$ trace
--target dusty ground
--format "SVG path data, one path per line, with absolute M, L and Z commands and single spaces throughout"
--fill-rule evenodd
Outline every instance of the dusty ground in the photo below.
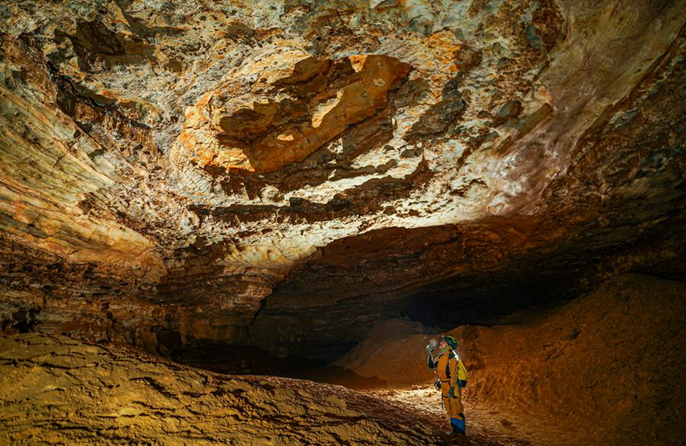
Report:
M 303 445 L 326 444 L 369 445 L 434 445 L 451 444 L 474 445 L 497 445 L 487 440 L 452 439 L 441 433 L 441 427 L 430 416 L 400 403 L 331 385 L 276 377 L 230 377 L 177 365 L 118 345 L 91 345 L 65 337 L 30 334 L 0 338 L 0 445 L 89 444 L 202 445 Z
M 544 438 L 542 442 L 536 442 L 536 433 L 547 431 L 538 420 L 532 428 L 522 431 L 519 425 L 514 425 L 507 415 L 496 409 L 474 404 L 465 404 L 468 417 L 468 437 L 477 441 L 489 441 L 505 446 L 521 446 L 535 444 L 547 444 Z M 412 389 L 375 389 L 367 392 L 402 404 L 406 407 L 414 409 L 425 413 L 433 419 L 447 427 L 448 423 L 445 412 L 441 406 L 439 392 L 432 387 L 433 386 L 416 386 Z
M 686 377 L 686 283 L 637 274 L 626 274 L 607 281 L 591 294 L 556 308 L 514 314 L 496 326 L 463 326 L 451 331 L 461 342 L 461 355 L 469 371 L 469 384 L 465 394 L 468 427 L 474 435 L 484 433 L 504 444 L 561 445 L 681 445 L 686 437 L 686 425 L 682 419 L 686 409 Z M 443 417 L 438 396 L 426 386 L 433 379 L 424 362 L 424 348 L 430 337 L 421 333 L 417 325 L 407 321 L 390 321 L 384 326 L 379 326 L 367 340 L 337 362 L 338 366 L 349 368 L 361 376 L 385 381 L 387 386 L 401 390 L 379 390 L 373 391 L 424 411 L 440 421 Z

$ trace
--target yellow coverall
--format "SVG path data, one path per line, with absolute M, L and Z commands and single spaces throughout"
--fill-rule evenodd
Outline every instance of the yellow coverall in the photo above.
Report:
M 445 407 L 448 415 L 451 419 L 451 425 L 454 433 L 465 434 L 465 419 L 463 406 L 461 402 L 461 394 L 462 388 L 466 386 L 467 379 L 465 366 L 455 355 L 452 350 L 440 354 L 437 362 L 430 361 L 429 368 L 436 368 L 439 376 L 443 401 Z M 454 389 L 452 395 L 450 393 L 450 388 Z

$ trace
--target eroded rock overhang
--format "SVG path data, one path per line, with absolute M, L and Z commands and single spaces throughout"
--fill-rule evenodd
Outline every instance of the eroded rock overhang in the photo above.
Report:
M 96 5 L 33 1 L 7 2 L 3 6 L 0 100 L 0 211 L 5 319 L 10 327 L 22 318 L 29 325 L 127 341 L 153 349 L 199 339 L 255 343 L 275 348 L 274 338 L 296 344 L 335 319 L 351 339 L 359 338 L 372 321 L 394 312 L 403 298 L 434 283 L 487 282 L 492 271 L 507 279 L 523 271 L 531 277 L 542 263 L 547 274 L 581 274 L 603 261 L 608 271 L 667 262 L 682 255 L 677 228 L 683 223 L 683 85 L 683 1 L 589 3 L 542 1 L 454 1 L 439 7 L 430 2 L 377 2 L 339 5 L 271 2 L 237 5 L 229 3 L 208 11 L 191 3 L 171 8 L 162 4 L 104 2 Z M 658 252 L 637 248 L 661 237 Z M 284 337 L 271 327 L 277 320 L 291 335 Z M 611 252 L 619 252 L 625 261 L 605 262 Z M 303 325 L 303 308 L 314 308 Z M 349 239 L 356 250 L 341 248 Z M 342 336 L 331 329 L 332 343 Z

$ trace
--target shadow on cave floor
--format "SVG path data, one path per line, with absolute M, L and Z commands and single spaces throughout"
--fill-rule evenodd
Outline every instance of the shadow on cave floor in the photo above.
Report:
M 402 405 L 409 410 L 419 411 L 447 430 L 449 426 L 441 401 L 440 393 L 431 385 L 393 386 L 381 378 L 362 376 L 349 369 L 319 360 L 292 356 L 283 358 L 275 357 L 262 349 L 221 345 L 212 343 L 202 343 L 173 353 L 171 358 L 182 364 L 231 375 L 268 375 L 307 380 L 321 383 L 338 385 Z M 456 444 L 487 446 L 528 446 L 532 445 L 522 433 L 521 420 L 495 408 L 464 402 L 468 416 L 468 437 L 462 442 Z M 433 380 L 430 372 L 426 378 Z
M 364 390 L 386 388 L 386 382 L 375 377 L 370 378 L 361 376 L 348 369 L 330 364 L 323 360 L 295 356 L 277 357 L 262 349 L 205 342 L 193 344 L 172 352 L 171 358 L 178 363 L 225 374 L 238 375 L 264 375 L 311 380 L 317 382 L 340 385 L 355 390 Z
M 364 377 L 351 370 L 321 360 L 292 356 L 282 358 L 274 356 L 259 348 L 228 346 L 220 344 L 203 342 L 194 344 L 172 353 L 172 359 L 182 364 L 232 375 L 270 375 L 338 385 L 402 405 L 412 410 L 420 411 L 448 430 L 448 422 L 441 404 L 440 394 L 430 385 L 421 386 L 415 385 L 395 388 L 379 377 Z M 468 437 L 461 444 L 485 446 L 527 446 L 531 444 L 518 434 L 517 420 L 512 421 L 511 417 L 491 408 L 465 406 L 469 414 Z M 431 374 L 426 375 L 431 380 Z

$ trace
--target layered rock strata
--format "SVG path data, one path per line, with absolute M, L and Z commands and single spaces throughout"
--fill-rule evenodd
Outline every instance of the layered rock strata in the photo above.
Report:
M 165 354 L 197 340 L 256 345 L 278 354 L 294 353 L 330 357 L 363 337 L 373 324 L 412 306 L 417 293 L 448 293 L 451 300 L 475 300 L 489 284 L 560 284 L 576 291 L 619 271 L 642 270 L 684 276 L 684 169 L 684 1 L 607 0 L 599 2 L 532 0 L 417 2 L 230 2 L 219 5 L 137 1 L 6 1 L 0 7 L 0 272 L 2 326 L 5 331 L 45 330 L 123 341 Z M 527 304 L 514 294 L 508 304 Z

